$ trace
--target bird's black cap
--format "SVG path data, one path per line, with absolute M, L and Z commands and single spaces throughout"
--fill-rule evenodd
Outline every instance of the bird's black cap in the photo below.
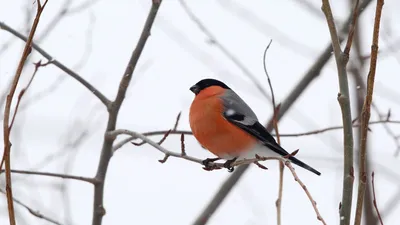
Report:
M 208 78 L 206 79 L 201 80 L 194 85 L 190 87 L 190 89 L 193 93 L 197 95 L 201 91 L 209 87 L 213 86 L 217 86 L 221 87 L 225 89 L 230 89 L 227 85 L 220 81 L 215 79 Z

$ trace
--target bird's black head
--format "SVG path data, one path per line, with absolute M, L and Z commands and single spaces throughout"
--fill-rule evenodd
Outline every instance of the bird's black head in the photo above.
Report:
M 213 86 L 217 86 L 221 87 L 225 89 L 230 89 L 227 85 L 220 81 L 215 79 L 207 78 L 209 79 L 205 79 L 201 80 L 191 87 L 190 88 L 191 91 L 196 95 L 200 93 L 203 90 L 209 87 Z

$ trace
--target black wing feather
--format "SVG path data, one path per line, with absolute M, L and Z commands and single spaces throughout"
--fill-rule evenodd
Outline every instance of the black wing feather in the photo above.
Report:
M 278 144 L 271 134 L 266 130 L 264 126 L 261 125 L 258 121 L 256 122 L 252 125 L 246 125 L 242 123 L 238 122 L 242 120 L 235 120 L 238 119 L 238 115 L 236 114 L 232 116 L 225 117 L 227 120 L 240 128 L 253 136 L 263 143 L 264 145 L 272 150 L 277 153 L 283 156 L 290 154 L 280 146 Z
M 265 146 L 282 156 L 290 154 L 280 146 L 266 129 L 265 127 L 261 125 L 257 120 L 252 124 L 247 125 L 241 122 L 245 120 L 245 115 L 241 115 L 236 112 L 232 115 L 228 115 L 224 114 L 224 117 L 230 122 L 256 138 Z M 321 173 L 293 156 L 290 156 L 289 159 L 291 161 L 295 164 L 308 170 L 318 175 L 322 174 Z

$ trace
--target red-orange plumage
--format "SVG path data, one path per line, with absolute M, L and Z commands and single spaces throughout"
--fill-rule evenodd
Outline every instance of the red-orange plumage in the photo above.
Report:
M 203 146 L 211 152 L 219 157 L 222 157 L 227 155 L 235 157 L 241 153 L 241 151 L 247 150 L 256 143 L 256 139 L 226 120 L 222 114 L 224 109 L 222 101 L 219 96 L 223 95 L 225 90 L 218 86 L 211 86 L 201 91 L 195 98 L 192 103 L 189 116 L 190 124 L 193 134 L 202 146 Z

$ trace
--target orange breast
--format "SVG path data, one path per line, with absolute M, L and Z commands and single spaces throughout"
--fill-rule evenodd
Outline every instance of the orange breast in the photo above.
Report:
M 191 106 L 189 118 L 191 127 L 193 134 L 200 144 L 211 152 L 219 157 L 230 156 L 234 157 L 239 155 L 242 152 L 250 148 L 257 140 L 248 134 L 226 120 L 224 118 L 222 114 L 223 110 L 223 106 L 221 103 L 219 98 L 214 96 L 207 98 L 196 97 Z

